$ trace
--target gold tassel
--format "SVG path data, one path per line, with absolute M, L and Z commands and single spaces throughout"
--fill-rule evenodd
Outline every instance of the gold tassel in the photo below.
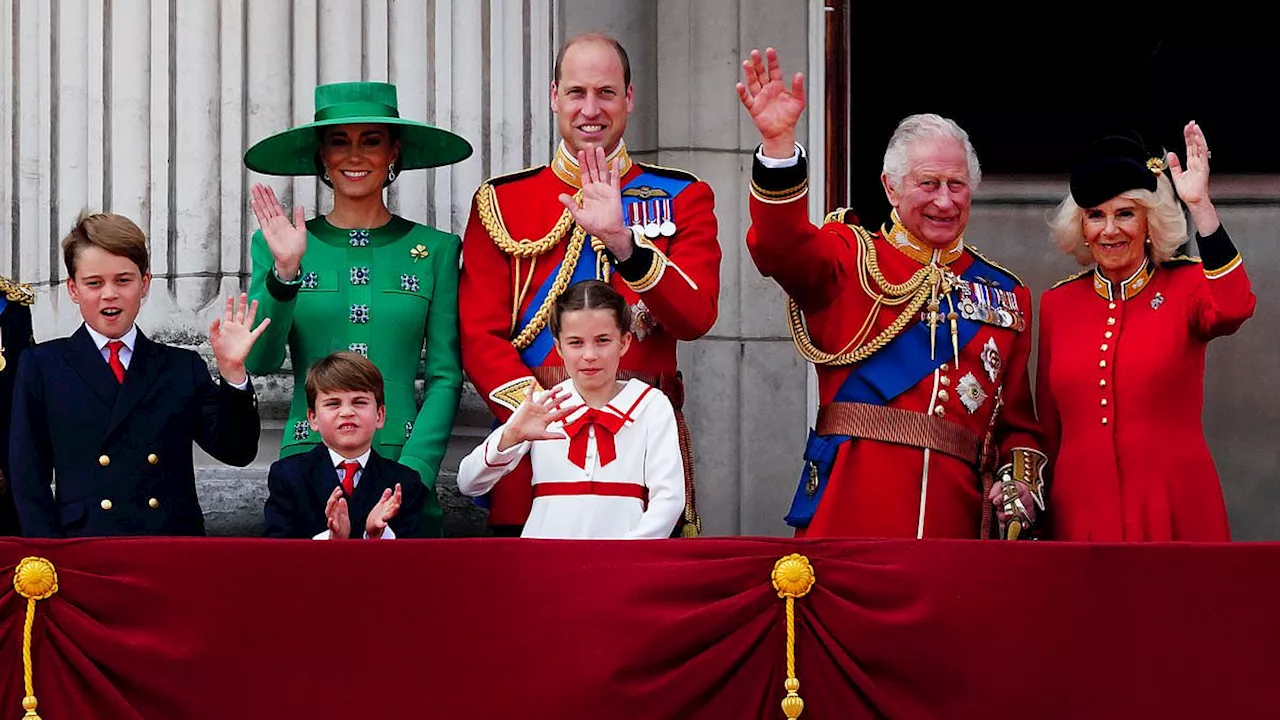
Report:
M 34 690 L 32 654 L 32 633 L 37 601 L 49 598 L 59 590 L 55 566 L 46 559 L 38 557 L 26 557 L 16 567 L 13 581 L 16 592 L 27 599 L 27 606 L 23 638 L 23 658 L 25 689 L 26 693 L 22 703 L 25 712 L 23 720 L 41 720 L 36 711 L 38 703 Z
M 804 702 L 798 694 L 799 684 L 795 668 L 795 625 L 794 600 L 806 596 L 816 582 L 816 576 L 808 558 L 799 554 L 792 554 L 778 560 L 775 564 L 771 577 L 773 586 L 780 598 L 785 598 L 786 604 L 787 639 L 786 643 L 787 677 L 784 684 L 787 694 L 780 704 L 787 720 L 794 720 L 800 716 L 804 708 Z

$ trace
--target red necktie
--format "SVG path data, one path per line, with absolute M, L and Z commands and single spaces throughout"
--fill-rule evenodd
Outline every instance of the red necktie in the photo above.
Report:
M 355 475 L 360 468 L 360 464 L 355 461 L 346 461 L 341 464 L 341 468 L 343 472 L 343 476 L 341 480 L 342 487 L 345 495 L 348 497 L 353 496 Z
M 596 429 L 596 442 L 600 458 L 600 467 L 604 466 L 616 459 L 616 447 L 613 435 L 625 425 L 625 419 L 615 414 L 590 408 L 571 423 L 564 425 L 565 432 L 570 436 L 569 460 L 579 467 L 586 470 L 586 455 L 589 434 L 586 430 L 593 425 Z
M 110 352 L 108 363 L 119 383 L 123 383 L 125 374 L 125 368 L 119 356 L 120 351 L 124 346 L 124 342 L 117 340 L 111 340 L 106 345 Z

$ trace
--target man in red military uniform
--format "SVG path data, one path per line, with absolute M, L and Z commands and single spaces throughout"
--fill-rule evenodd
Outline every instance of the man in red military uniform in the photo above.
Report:
M 799 536 L 914 537 L 978 538 L 987 534 L 994 504 L 1001 536 L 1016 537 L 1028 529 L 1043 501 L 1043 466 L 1027 368 L 1031 342 L 1031 294 L 1015 275 L 977 254 L 963 236 L 980 170 L 966 133 L 950 120 L 934 115 L 913 115 L 899 123 L 886 152 L 882 181 L 894 212 L 878 233 L 844 222 L 843 212 L 833 213 L 819 229 L 807 217 L 807 169 L 803 150 L 795 141 L 795 126 L 804 107 L 803 77 L 797 74 L 787 89 L 773 49 L 764 57 L 756 50 L 744 64 L 745 82 L 737 88 L 763 139 L 752 170 L 748 248 L 761 273 L 777 280 L 790 297 L 793 336 L 800 353 L 817 366 L 820 397 L 818 420 L 805 449 L 805 466 L 788 519 Z M 994 479 L 983 481 L 982 474 L 998 467 Z
M 633 306 L 635 341 L 622 361 L 621 374 L 648 382 L 668 394 L 676 410 L 685 458 L 687 502 L 682 532 L 693 535 L 698 529 L 688 435 L 682 416 L 683 388 L 676 364 L 676 341 L 699 339 L 717 319 L 720 256 L 712 190 L 706 183 L 683 171 L 632 162 L 622 138 L 633 103 L 629 61 L 620 43 L 604 35 L 590 34 L 571 38 L 560 51 L 549 93 L 561 140 L 551 164 L 492 179 L 478 188 L 464 238 L 459 295 L 463 367 L 500 421 L 506 421 L 532 383 L 547 388 L 567 378 L 546 323 L 556 296 L 574 282 L 595 278 L 609 281 Z M 533 501 L 527 462 L 497 485 L 490 495 L 490 522 L 500 534 L 518 534 Z

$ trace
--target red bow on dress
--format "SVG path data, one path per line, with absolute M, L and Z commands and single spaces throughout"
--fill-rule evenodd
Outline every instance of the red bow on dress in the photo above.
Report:
M 614 413 L 589 408 L 574 420 L 564 425 L 564 430 L 570 436 L 569 460 L 579 467 L 586 469 L 586 456 L 589 434 L 586 428 L 595 426 L 596 442 L 600 457 L 600 465 L 604 467 L 617 458 L 614 436 L 625 424 L 625 419 Z

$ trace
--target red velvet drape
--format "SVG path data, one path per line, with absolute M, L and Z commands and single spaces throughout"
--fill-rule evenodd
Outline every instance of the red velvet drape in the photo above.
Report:
M 1114 546 L 1037 543 L 715 539 L 636 542 L 473 540 L 327 543 L 220 539 L 120 539 L 42 542 L 0 541 L 0 715 L 22 716 L 21 634 L 25 602 L 12 588 L 13 567 L 28 554 L 46 557 L 57 566 L 61 591 L 38 605 L 34 647 L 36 692 L 44 720 L 147 718 L 193 720 L 325 718 L 779 719 L 785 672 L 783 604 L 769 584 L 775 560 L 796 551 L 811 558 L 817 587 L 797 604 L 797 663 L 806 720 L 829 718 L 1144 718 L 1273 717 L 1280 709 L 1280 624 L 1275 607 L 1280 544 Z

